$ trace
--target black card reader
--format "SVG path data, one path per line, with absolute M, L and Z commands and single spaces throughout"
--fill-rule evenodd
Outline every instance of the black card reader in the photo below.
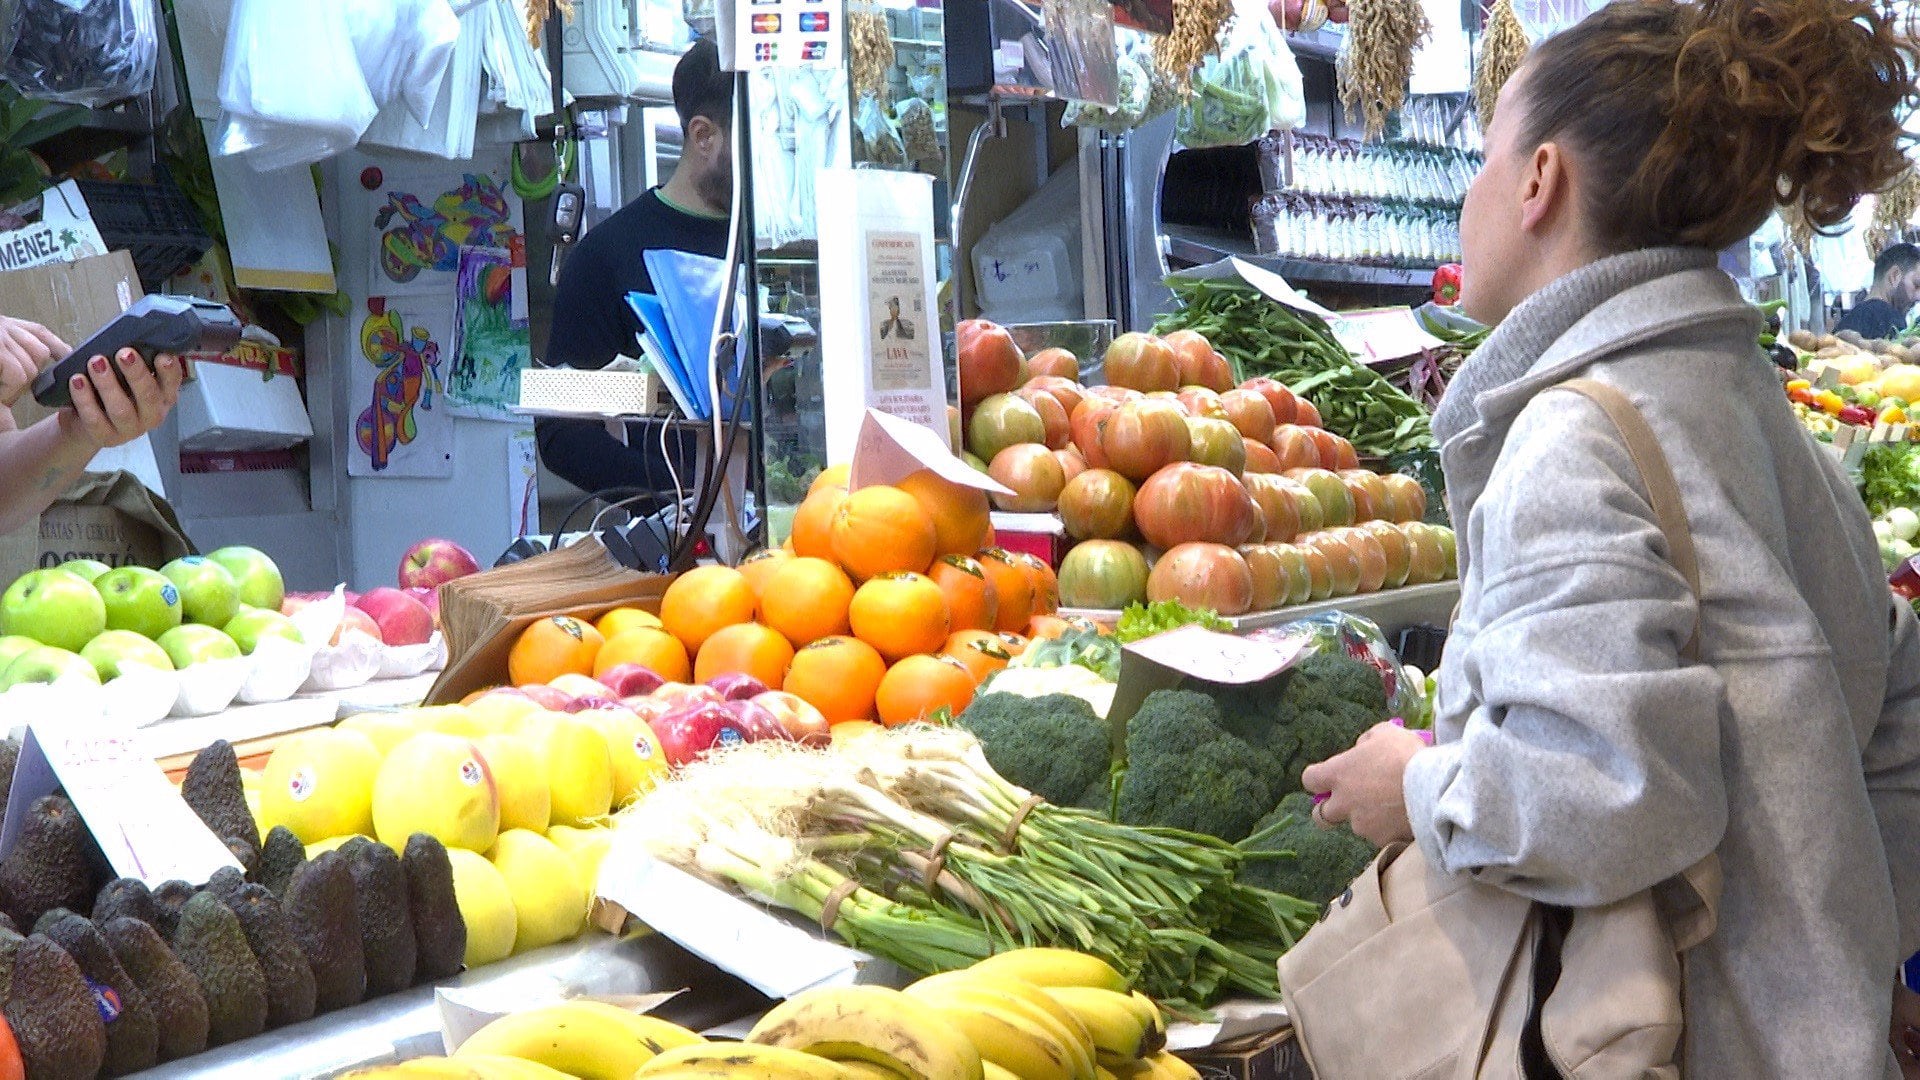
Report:
M 71 405 L 70 381 L 73 376 L 87 374 L 86 365 L 95 355 L 113 359 L 122 349 L 134 348 L 151 368 L 158 353 L 223 353 L 239 342 L 243 325 L 224 304 L 189 296 L 152 295 L 142 298 L 75 348 L 69 356 L 38 375 L 33 385 L 33 398 L 43 406 L 58 408 Z M 131 393 L 124 377 L 116 365 L 110 370 Z

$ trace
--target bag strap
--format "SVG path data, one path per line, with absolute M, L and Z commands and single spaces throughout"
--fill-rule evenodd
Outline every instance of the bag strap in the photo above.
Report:
M 1617 388 L 1589 378 L 1579 378 L 1552 387 L 1582 395 L 1601 408 L 1621 434 L 1644 484 L 1658 525 L 1667 541 L 1669 562 L 1681 573 L 1698 606 L 1702 596 L 1700 574 L 1692 530 L 1668 459 L 1641 411 Z M 1716 854 L 1711 854 L 1670 881 L 1684 889 L 1656 889 L 1656 897 L 1675 941 L 1676 950 L 1683 953 L 1706 939 L 1714 931 L 1723 884 L 1721 868 Z M 1679 655 L 1693 664 L 1701 661 L 1701 617 L 1697 610 L 1693 632 Z
M 1701 583 L 1693 535 L 1676 481 L 1667 458 L 1641 412 L 1621 390 L 1589 378 L 1572 379 L 1553 388 L 1583 395 L 1603 410 L 1622 435 L 1630 455 L 1646 487 L 1656 521 L 1667 542 L 1669 562 L 1680 572 L 1698 605 L 1701 598 Z M 1680 654 L 1691 663 L 1700 663 L 1700 617 L 1697 612 L 1692 633 Z

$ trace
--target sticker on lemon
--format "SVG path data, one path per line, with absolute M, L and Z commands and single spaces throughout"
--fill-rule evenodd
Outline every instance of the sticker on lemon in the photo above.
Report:
M 471 740 L 435 732 L 420 734 L 397 746 L 381 767 L 373 790 L 373 815 L 376 837 L 388 846 L 400 851 L 413 833 L 427 832 L 447 847 L 483 852 L 491 848 L 499 832 L 500 815 L 497 791 L 486 760 Z
M 308 846 L 334 837 L 373 834 L 372 792 L 382 755 L 371 740 L 357 731 L 322 728 L 295 734 L 282 739 L 271 754 L 260 783 L 261 826 L 266 830 L 283 824 Z

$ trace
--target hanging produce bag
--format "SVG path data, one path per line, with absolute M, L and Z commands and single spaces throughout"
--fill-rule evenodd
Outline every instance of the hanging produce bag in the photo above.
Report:
M 14 40 L 2 74 L 23 96 L 93 107 L 146 93 L 152 85 L 157 46 L 153 4 L 147 0 L 0 0 L 0 16 L 5 16 Z M 0 27 L 0 51 L 4 51 L 6 30 Z
M 235 0 L 218 89 L 222 115 L 212 153 L 221 156 L 244 156 L 253 167 L 262 171 L 316 162 L 353 147 L 379 110 L 364 76 L 343 6 L 332 3 L 285 3 L 280 0 Z
M 1175 137 L 1188 149 L 1245 145 L 1272 131 L 1293 130 L 1305 122 L 1304 80 L 1286 40 L 1258 0 L 1235 0 L 1235 16 L 1223 35 L 1218 55 L 1208 56 L 1193 77 L 1191 94 L 1180 108 Z

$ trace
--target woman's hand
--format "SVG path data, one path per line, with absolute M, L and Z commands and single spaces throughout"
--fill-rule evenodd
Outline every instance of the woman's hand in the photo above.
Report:
M 26 393 L 41 370 L 53 362 L 66 357 L 70 351 L 69 347 L 45 327 L 29 321 L 0 316 L 0 406 L 10 407 Z
M 1328 760 L 1306 768 L 1302 780 L 1306 791 L 1326 796 L 1317 803 L 1314 813 L 1315 822 L 1325 828 L 1347 822 L 1355 834 L 1377 846 L 1413 839 L 1404 797 L 1403 778 L 1409 760 L 1428 745 L 1421 735 L 1394 723 L 1379 723 L 1360 736 L 1353 748 Z
M 1890 1032 L 1890 1044 L 1905 1080 L 1920 1080 L 1920 995 L 1896 982 L 1893 993 Z
M 63 432 L 86 439 L 98 448 L 116 447 L 145 434 L 160 424 L 177 401 L 186 363 L 172 354 L 158 354 L 152 372 L 137 352 L 126 348 L 113 363 L 125 377 L 131 393 L 115 377 L 105 357 L 94 357 L 89 361 L 86 376 L 75 376 L 69 381 L 73 407 L 58 414 Z

